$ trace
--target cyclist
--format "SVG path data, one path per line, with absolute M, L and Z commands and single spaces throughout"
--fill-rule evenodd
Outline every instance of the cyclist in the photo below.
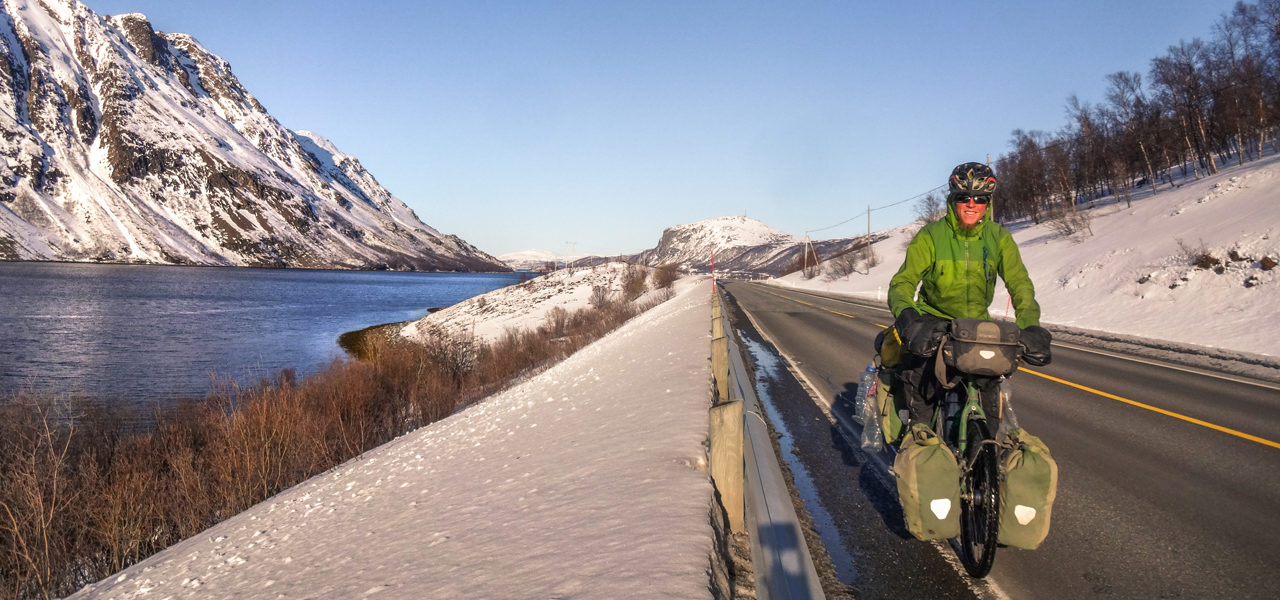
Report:
M 1012 236 L 1005 228 L 989 219 L 987 212 L 998 182 L 990 166 L 969 161 L 954 168 L 948 180 L 947 215 L 927 225 L 910 241 L 904 262 L 890 282 L 888 304 L 895 317 L 895 327 L 906 351 L 899 372 L 913 427 L 928 423 L 933 409 L 928 404 L 938 384 L 933 369 L 933 357 L 951 319 L 959 318 L 991 319 L 988 308 L 994 297 L 997 274 L 1003 279 L 1011 295 L 1021 333 L 1024 361 L 1038 367 L 1050 362 L 1051 333 L 1039 326 L 1040 308 L 1034 296 L 1034 288 Z M 998 377 L 980 384 L 983 405 L 994 430 L 997 425 Z

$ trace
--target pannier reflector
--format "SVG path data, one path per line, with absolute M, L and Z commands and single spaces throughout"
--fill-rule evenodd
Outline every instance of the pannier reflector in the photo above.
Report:
M 979 355 L 984 359 L 990 360 L 992 358 L 997 354 L 994 351 L 986 350 L 979 351 Z
M 939 499 L 935 499 L 930 502 L 930 509 L 940 521 L 945 519 L 949 512 L 951 507 L 951 503 L 950 499 L 943 498 Z
M 1026 525 L 1032 521 L 1035 517 L 1037 512 L 1035 508 L 1023 505 L 1016 505 L 1014 509 L 1014 514 L 1017 520 L 1020 525 Z

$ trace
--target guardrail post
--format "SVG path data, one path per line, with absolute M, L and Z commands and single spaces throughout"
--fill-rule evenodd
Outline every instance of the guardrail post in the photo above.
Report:
M 729 373 L 728 340 L 725 336 L 712 339 L 711 346 L 713 375 L 716 388 L 716 403 L 729 402 Z
M 716 386 L 717 397 L 716 402 L 729 402 L 729 375 L 728 340 L 724 333 L 723 313 L 719 295 L 713 293 L 712 306 L 712 319 L 711 323 L 712 335 L 712 344 L 711 353 L 713 376 Z
M 745 531 L 743 479 L 743 416 L 741 399 L 730 399 L 730 376 L 729 341 L 724 331 L 724 316 L 719 294 L 713 294 L 712 305 L 712 335 L 711 352 L 713 372 L 717 396 L 709 413 L 710 461 L 711 475 L 715 486 L 720 495 L 722 505 L 728 517 L 730 530 L 737 532 Z
M 745 532 L 744 512 L 743 471 L 743 421 L 742 400 L 714 405 L 710 411 L 711 442 L 710 455 L 711 474 L 714 484 L 720 495 L 722 505 L 728 517 L 730 530 L 734 532 Z

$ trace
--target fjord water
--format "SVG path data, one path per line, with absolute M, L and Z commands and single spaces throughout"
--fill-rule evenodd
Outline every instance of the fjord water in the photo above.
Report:
M 143 403 L 204 396 L 216 380 L 250 385 L 290 367 L 300 376 L 314 372 L 344 354 L 335 342 L 341 333 L 374 325 L 420 318 L 431 308 L 445 306 L 520 281 L 519 273 L 474 274 L 331 271 L 51 263 L 0 263 L 0 397 L 22 390 Z

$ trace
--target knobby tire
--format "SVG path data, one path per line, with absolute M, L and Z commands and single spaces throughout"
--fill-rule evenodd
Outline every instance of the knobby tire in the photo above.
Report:
M 968 448 L 970 468 L 965 472 L 965 485 L 961 500 L 961 561 L 969 575 L 975 578 L 983 578 L 989 573 L 993 565 L 997 546 L 999 522 L 999 469 L 996 444 L 982 442 L 990 438 L 983 423 L 972 420 L 968 425 Z

